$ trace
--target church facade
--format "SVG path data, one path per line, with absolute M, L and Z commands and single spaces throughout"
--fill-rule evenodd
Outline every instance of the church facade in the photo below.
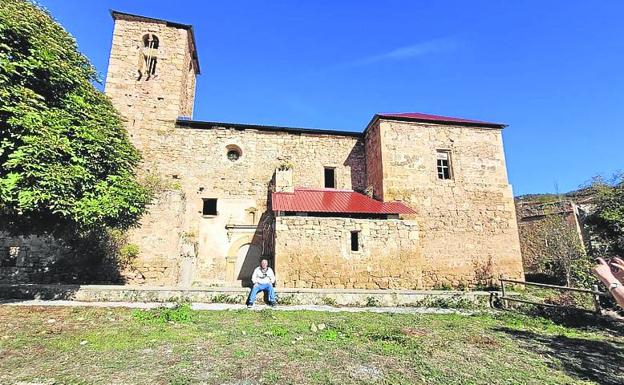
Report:
M 105 91 L 124 118 L 130 138 L 143 156 L 140 175 L 159 191 L 138 227 L 130 231 L 129 241 L 138 246 L 139 254 L 127 276 L 129 283 L 175 286 L 244 286 L 261 257 L 267 258 L 276 271 L 278 286 L 304 288 L 408 289 L 477 286 L 501 275 L 522 279 L 523 272 L 512 191 L 508 181 L 502 139 L 503 124 L 415 113 L 375 114 L 361 132 L 352 132 L 199 121 L 192 120 L 196 77 L 201 72 L 192 26 L 112 11 L 115 23 Z
M 376 114 L 361 132 L 305 129 L 197 121 L 192 120 L 196 76 L 201 73 L 192 26 L 113 11 L 115 25 L 105 92 L 125 118 L 129 135 L 143 156 L 142 174 L 158 182 L 162 189 L 138 228 L 132 231 L 131 241 L 140 247 L 133 281 L 171 285 L 244 285 L 260 257 L 267 257 L 276 270 L 278 285 L 289 287 L 372 288 L 413 288 L 470 286 L 499 275 L 522 277 L 522 268 L 513 197 L 507 177 L 500 124 L 421 114 Z

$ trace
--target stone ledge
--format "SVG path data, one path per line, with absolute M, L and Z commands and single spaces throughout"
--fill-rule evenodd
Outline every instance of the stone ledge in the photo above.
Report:
M 107 285 L 0 284 L 0 298 L 13 299 L 69 300 L 91 302 L 114 301 L 135 302 L 164 302 L 187 301 L 203 303 L 243 303 L 249 292 L 249 288 L 235 287 L 196 287 L 192 288 Z M 428 306 L 437 304 L 451 307 L 482 306 L 487 305 L 491 293 L 483 291 L 400 290 L 333 289 L 285 288 L 277 288 L 278 300 L 281 304 L 298 305 L 375 306 Z

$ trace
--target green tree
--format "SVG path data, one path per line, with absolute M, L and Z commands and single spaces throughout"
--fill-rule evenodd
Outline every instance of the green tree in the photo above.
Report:
M 587 286 L 594 282 L 590 274 L 591 262 L 585 253 L 578 230 L 566 220 L 565 216 L 555 213 L 551 213 L 541 220 L 534 235 L 539 240 L 543 243 L 543 256 L 536 261 L 540 270 L 556 279 L 562 284 L 569 286 Z
M 138 182 L 134 171 L 140 159 L 137 151 L 130 143 L 120 117 L 107 97 L 93 86 L 98 79 L 94 68 L 85 56 L 78 52 L 76 42 L 45 10 L 25 0 L 0 1 L 0 204 L 1 222 L 5 230 L 39 232 L 88 231 L 102 227 L 127 228 L 136 222 L 149 198 L 149 194 Z
M 596 178 L 592 184 L 592 188 L 595 194 L 594 202 L 595 206 L 592 214 L 589 219 L 589 222 L 596 234 L 598 235 L 600 247 L 598 247 L 600 253 L 612 254 L 624 256 L 624 174 L 619 174 L 614 177 L 612 181 L 606 181 L 600 178 Z

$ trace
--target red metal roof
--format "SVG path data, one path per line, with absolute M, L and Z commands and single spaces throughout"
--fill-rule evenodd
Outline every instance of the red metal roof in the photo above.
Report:
M 412 214 L 416 212 L 400 202 L 382 202 L 371 198 L 366 195 L 349 190 L 327 189 L 295 188 L 294 193 L 288 193 L 280 192 L 272 193 L 272 211 L 304 212 L 345 213 L 374 214 Z
M 499 123 L 495 123 L 468 119 L 435 115 L 420 113 L 380 113 L 375 116 L 386 118 L 392 118 L 404 120 L 409 120 L 429 122 L 446 123 L 458 123 L 463 124 L 478 125 L 499 127 L 503 127 L 506 125 Z

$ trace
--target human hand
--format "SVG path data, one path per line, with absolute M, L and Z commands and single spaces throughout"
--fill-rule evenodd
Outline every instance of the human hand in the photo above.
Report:
M 621 282 L 624 280 L 624 261 L 622 258 L 618 257 L 614 257 L 609 263 L 612 268 L 612 273 L 615 277 L 617 279 Z M 617 268 L 615 272 L 613 268 Z
M 619 281 L 612 272 L 611 267 L 603 258 L 596 258 L 597 265 L 592 268 L 592 271 L 601 281 L 607 287 L 611 285 L 611 283 L 618 282 Z

